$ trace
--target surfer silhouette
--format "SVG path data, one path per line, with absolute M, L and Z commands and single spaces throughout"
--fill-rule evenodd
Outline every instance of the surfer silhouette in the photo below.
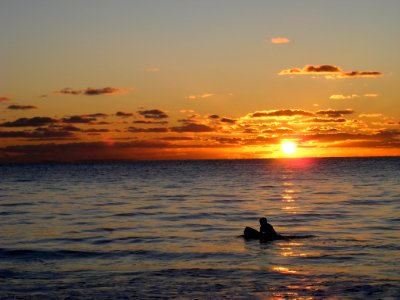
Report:
M 275 230 L 272 225 L 268 223 L 266 218 L 264 217 L 259 219 L 260 225 L 260 232 L 262 237 L 260 238 L 267 240 L 272 240 L 279 239 L 281 236 L 277 234 Z
M 285 239 L 285 237 L 277 233 L 271 224 L 268 223 L 267 219 L 264 217 L 259 219 L 260 225 L 260 231 L 257 231 L 257 230 L 250 227 L 246 226 L 244 230 L 244 234 L 242 236 L 246 239 L 259 239 L 261 243 L 262 242 L 267 242 L 269 241 Z
M 259 219 L 260 225 L 260 231 L 257 230 L 251 227 L 246 226 L 243 233 L 242 237 L 246 239 L 257 239 L 262 243 L 277 240 L 300 239 L 314 237 L 311 235 L 298 235 L 292 236 L 286 235 L 284 236 L 277 233 L 271 224 L 269 224 L 266 218 L 264 217 L 263 217 Z

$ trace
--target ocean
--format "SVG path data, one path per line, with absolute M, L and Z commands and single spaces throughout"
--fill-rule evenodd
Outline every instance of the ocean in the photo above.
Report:
M 105 162 L 10 164 L 0 165 L 0 299 L 370 299 L 400 299 L 400 157 L 383 158 L 330 158 L 308 159 Z M 260 217 L 267 217 L 277 232 L 292 239 L 261 243 L 257 240 L 244 240 L 241 236 L 246 225 L 258 229 Z

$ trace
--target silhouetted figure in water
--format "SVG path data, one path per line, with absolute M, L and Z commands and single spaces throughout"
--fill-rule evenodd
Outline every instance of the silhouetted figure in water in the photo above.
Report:
M 262 238 L 260 239 L 265 240 L 270 240 L 281 239 L 282 237 L 282 236 L 277 234 L 272 225 L 268 223 L 266 218 L 264 217 L 259 219 L 260 225 L 260 231 Z
M 260 225 L 260 231 L 257 231 L 257 230 L 247 226 L 245 227 L 243 237 L 246 239 L 259 239 L 261 243 L 262 242 L 285 239 L 285 237 L 281 235 L 277 234 L 272 225 L 268 223 L 266 218 L 264 217 L 259 219 Z
M 283 236 L 277 233 L 271 224 L 268 223 L 266 218 L 264 217 L 259 219 L 260 225 L 260 231 L 257 231 L 256 229 L 246 226 L 243 233 L 242 237 L 246 239 L 257 239 L 262 243 L 271 241 L 276 240 L 283 240 L 294 239 L 307 238 L 314 237 L 311 235 L 293 236 L 289 236 L 287 235 Z

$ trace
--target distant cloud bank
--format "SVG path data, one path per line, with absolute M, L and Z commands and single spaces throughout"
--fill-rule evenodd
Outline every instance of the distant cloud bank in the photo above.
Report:
M 369 111 L 365 111 L 356 115 L 352 108 L 336 109 L 330 108 L 314 110 L 307 110 L 295 108 L 252 111 L 232 118 L 219 113 L 198 114 L 191 110 L 183 110 L 187 115 L 182 119 L 159 108 L 147 109 L 141 107 L 134 112 L 96 113 L 78 115 L 25 117 L 12 120 L 3 119 L 0 125 L 0 141 L 7 141 L 0 149 L 0 161 L 39 161 L 44 159 L 65 160 L 75 160 L 83 157 L 93 159 L 135 159 L 180 158 L 196 157 L 204 151 L 216 155 L 225 151 L 243 153 L 263 147 L 272 153 L 284 139 L 295 140 L 301 150 L 312 149 L 357 148 L 371 149 L 378 148 L 395 153 L 400 149 L 400 122 L 396 118 Z M 343 97 L 352 97 L 356 94 L 351 94 Z

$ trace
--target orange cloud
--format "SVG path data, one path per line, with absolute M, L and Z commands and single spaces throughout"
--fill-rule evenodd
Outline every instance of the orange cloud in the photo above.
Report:
M 337 77 L 340 78 L 374 78 L 379 77 L 384 75 L 380 72 L 376 71 L 352 71 L 350 72 L 344 72 Z
M 196 120 L 200 119 L 201 116 L 198 114 L 193 114 L 188 116 L 184 119 L 179 119 L 178 122 L 188 125 L 187 124 L 195 123 L 196 121 Z
M 370 144 L 361 144 L 364 143 L 373 143 L 374 147 L 392 147 L 394 148 L 400 146 L 400 140 L 398 139 L 400 135 L 400 131 L 396 130 L 381 130 L 376 133 L 372 134 L 356 133 L 347 133 L 343 132 L 330 134 L 321 134 L 319 133 L 314 135 L 304 136 L 302 140 L 309 140 L 321 142 L 330 142 L 337 143 L 343 141 L 351 141 L 361 143 L 357 146 L 353 145 L 353 146 L 358 147 L 364 146 L 369 148 Z M 336 143 L 335 147 L 339 146 Z
M 21 118 L 14 120 L 4 120 L 0 125 L 0 142 L 5 141 L 0 148 L 0 161 L 16 159 L 26 160 L 45 159 L 111 159 L 152 159 L 172 157 L 201 158 L 204 153 L 202 149 L 207 149 L 208 158 L 222 158 L 229 153 L 235 153 L 235 157 L 255 157 L 262 152 L 274 154 L 282 138 L 288 138 L 298 141 L 300 151 L 308 155 L 324 155 L 335 151 L 345 154 L 356 150 L 336 151 L 332 148 L 357 147 L 366 147 L 363 152 L 374 155 L 374 149 L 370 149 L 367 145 L 373 145 L 387 151 L 382 153 L 396 153 L 400 140 L 400 131 L 392 129 L 400 125 L 398 120 L 379 114 L 361 114 L 356 116 L 354 109 L 331 109 L 311 110 L 293 109 L 261 110 L 235 118 L 225 117 L 222 111 L 218 114 L 190 115 L 183 119 L 171 117 L 161 109 L 140 109 L 137 113 L 121 112 L 113 114 L 98 113 L 57 117 L 43 117 Z M 100 118 L 132 117 L 132 119 L 119 120 L 114 123 L 103 122 Z M 61 140 L 45 146 L 37 143 L 41 140 Z M 52 150 L 71 149 L 72 153 L 51 153 Z M 112 140 L 115 147 L 109 147 L 101 142 Z M 78 142 L 63 146 L 69 140 L 78 140 Z M 120 143 L 115 142 L 123 139 L 136 141 Z M 101 148 L 97 150 L 92 150 L 96 145 Z M 174 125 L 165 126 L 170 122 Z M 100 128 L 96 125 L 106 125 Z M 9 147 L 4 145 L 14 145 Z
M 305 120 L 305 122 L 310 123 L 341 123 L 346 122 L 346 119 L 344 118 L 311 118 L 313 119 L 309 119 Z
M 191 137 L 182 137 L 184 136 L 179 137 L 175 136 L 170 136 L 172 137 L 165 137 L 159 138 L 159 140 L 172 141 L 191 141 L 194 139 Z
M 380 114 L 376 114 L 376 113 L 374 114 L 360 114 L 359 117 L 362 118 L 374 118 L 381 117 L 384 115 Z
M 10 105 L 6 108 L 12 110 L 22 110 L 37 109 L 37 107 L 32 105 Z
M 339 67 L 332 65 L 307 65 L 302 68 L 297 68 L 285 69 L 279 72 L 278 75 L 324 75 L 326 79 L 345 78 L 373 78 L 383 76 L 383 73 L 376 71 L 344 71 Z
M 264 111 L 260 111 L 253 113 L 249 115 L 251 118 L 256 118 L 275 117 L 284 117 L 303 116 L 313 116 L 314 114 L 310 112 L 302 110 L 294 109 L 285 109 L 287 110 L 282 110 Z
M 160 121 L 144 120 L 136 120 L 131 123 L 136 124 L 143 124 L 147 125 L 152 124 L 157 124 L 159 125 L 168 124 L 168 121 Z
M 324 132 L 322 133 L 333 132 L 338 132 L 338 130 L 337 128 L 329 127 L 310 127 L 305 130 L 307 132 L 314 132 L 319 133 Z
M 383 122 L 372 122 L 373 125 L 380 126 L 399 126 L 400 124 L 400 122 L 394 121 L 387 121 Z
M 282 128 L 271 129 L 267 129 L 262 131 L 262 133 L 273 134 L 289 134 L 294 132 L 294 130 L 290 128 L 280 127 Z
M 89 96 L 109 95 L 113 95 L 124 94 L 128 93 L 129 89 L 114 88 L 110 87 L 100 88 L 91 88 L 89 87 L 84 90 L 74 90 L 70 88 L 65 88 L 61 90 L 56 92 L 58 94 L 77 95 L 81 95 L 81 94 Z
M 290 40 L 288 38 L 284 37 L 274 37 L 276 38 L 271 38 L 271 43 L 276 44 L 285 44 L 290 42 Z
M 142 110 L 137 112 L 142 116 L 147 119 L 162 119 L 170 117 L 167 114 L 161 110 L 157 109 L 154 109 L 150 110 Z
M 120 111 L 119 110 L 116 114 L 116 116 L 121 117 L 129 117 L 133 116 L 133 113 L 128 113 Z
M 220 119 L 220 122 L 223 123 L 227 123 L 232 124 L 236 123 L 237 120 L 223 117 L 223 118 Z
M 92 89 L 94 88 L 87 88 L 84 92 L 85 95 L 91 95 L 89 96 L 97 95 L 101 95 L 105 94 L 109 95 L 109 94 L 113 95 L 118 94 L 122 94 L 126 93 L 126 90 L 117 88 L 105 87 L 107 88 Z
M 36 140 L 39 139 L 53 140 L 66 139 L 70 139 L 75 136 L 73 135 L 72 131 L 62 130 L 56 130 L 48 128 L 38 128 L 32 131 L 0 131 L 0 138 L 20 138 Z
M 330 117 L 341 117 L 344 115 L 349 114 L 353 114 L 354 112 L 355 111 L 351 109 L 341 110 L 335 110 L 329 109 L 327 110 L 320 110 L 316 112 L 316 114 L 329 116 Z
M 213 128 L 206 125 L 193 123 L 192 123 L 185 125 L 176 127 L 172 127 L 171 130 L 175 132 L 211 132 L 215 130 Z
M 212 120 L 214 120 L 218 122 L 219 121 L 221 123 L 225 123 L 232 124 L 236 123 L 237 120 L 229 118 L 223 117 L 222 118 L 218 115 L 214 114 L 210 115 L 207 115 L 206 118 L 208 118 Z
M 35 127 L 47 125 L 52 124 L 57 122 L 57 120 L 49 117 L 34 117 L 30 118 L 20 118 L 14 121 L 5 122 L 0 124 L 0 127 Z
M 183 109 L 178 112 L 182 113 L 194 113 L 194 110 L 188 109 Z
M 2 96 L 1 98 L 0 96 L 0 102 L 3 102 L 10 101 L 10 98 Z
M 168 132 L 168 129 L 163 127 L 149 128 L 142 128 L 134 127 L 130 127 L 126 130 L 129 132 L 138 133 L 157 133 Z
M 96 117 L 86 116 L 80 116 L 76 115 L 78 116 L 73 116 L 61 119 L 63 120 L 61 121 L 65 123 L 76 124 L 90 124 L 96 121 L 97 120 Z
M 94 113 L 92 114 L 87 114 L 82 116 L 86 117 L 99 118 L 104 118 L 108 116 L 107 114 L 101 113 Z
M 360 96 L 356 94 L 346 95 L 338 94 L 334 94 L 329 97 L 329 99 L 337 100 L 341 100 L 352 99 L 360 97 Z

